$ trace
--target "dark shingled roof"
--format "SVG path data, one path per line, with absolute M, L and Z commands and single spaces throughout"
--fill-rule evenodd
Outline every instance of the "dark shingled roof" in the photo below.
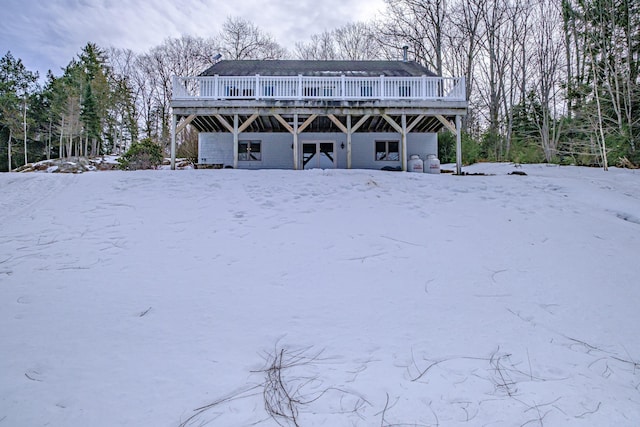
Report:
M 252 76 L 257 74 L 265 76 L 338 76 L 342 75 L 358 77 L 396 76 L 400 77 L 423 76 L 436 76 L 433 72 L 413 61 L 348 61 L 342 60 L 324 61 L 302 60 L 223 60 L 212 66 L 200 75 L 205 76 L 211 76 L 215 75 L 226 76 Z

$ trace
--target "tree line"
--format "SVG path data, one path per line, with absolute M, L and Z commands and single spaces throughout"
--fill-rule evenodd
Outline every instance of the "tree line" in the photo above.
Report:
M 464 121 L 463 151 L 466 161 L 553 162 L 604 166 L 613 163 L 627 166 L 640 165 L 639 137 L 640 133 L 640 0 L 385 0 L 385 10 L 373 21 L 351 23 L 298 42 L 288 51 L 271 35 L 244 18 L 228 17 L 214 38 L 187 36 L 168 39 L 144 53 L 113 47 L 103 48 L 89 42 L 57 77 L 49 71 L 44 82 L 9 52 L 0 60 L 0 157 L 0 170 L 9 170 L 26 163 L 52 157 L 89 156 L 122 152 L 135 141 L 147 137 L 166 149 L 170 141 L 172 76 L 196 76 L 214 63 L 218 53 L 225 59 L 272 59 L 347 60 L 400 59 L 403 45 L 409 46 L 409 57 L 443 76 L 465 76 L 470 109 Z M 197 135 L 183 131 L 178 155 L 196 157 Z M 445 162 L 454 160 L 453 139 L 445 131 L 440 138 L 440 158 Z

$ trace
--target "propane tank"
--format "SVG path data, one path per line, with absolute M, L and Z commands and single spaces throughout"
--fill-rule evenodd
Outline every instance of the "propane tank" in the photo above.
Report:
M 423 161 L 420 159 L 419 155 L 411 155 L 409 160 L 408 163 L 408 171 L 411 172 L 416 172 L 423 173 L 424 169 Z
M 427 156 L 427 158 L 424 162 L 424 166 L 423 168 L 425 173 L 436 174 L 440 174 L 440 162 L 438 158 L 437 159 L 435 155 L 432 154 Z

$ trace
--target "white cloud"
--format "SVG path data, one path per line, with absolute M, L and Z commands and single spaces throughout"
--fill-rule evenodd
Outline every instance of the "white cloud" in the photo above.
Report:
M 285 0 L 266 2 L 255 0 L 185 0 L 178 2 L 171 0 L 150 1 L 144 0 L 133 0 L 126 2 L 110 0 L 53 0 L 46 2 L 38 0 L 4 0 L 1 8 L 4 16 L 9 17 L 0 28 L 0 55 L 10 50 L 16 58 L 22 58 L 27 68 L 39 70 L 42 74 L 51 68 L 56 75 L 90 41 L 102 47 L 115 46 L 141 52 L 159 44 L 165 39 L 183 34 L 205 37 L 215 36 L 228 16 L 237 16 L 247 19 L 272 35 L 284 47 L 293 49 L 295 42 L 307 40 L 313 34 L 338 27 L 350 22 L 370 20 L 383 6 L 383 0 Z

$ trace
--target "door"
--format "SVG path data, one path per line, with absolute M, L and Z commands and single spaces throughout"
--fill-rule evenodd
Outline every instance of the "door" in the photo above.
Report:
M 312 142 L 302 142 L 302 169 L 311 169 L 315 168 L 328 169 L 333 169 L 337 167 L 337 162 L 335 148 L 335 142 L 329 141 L 316 141 Z

